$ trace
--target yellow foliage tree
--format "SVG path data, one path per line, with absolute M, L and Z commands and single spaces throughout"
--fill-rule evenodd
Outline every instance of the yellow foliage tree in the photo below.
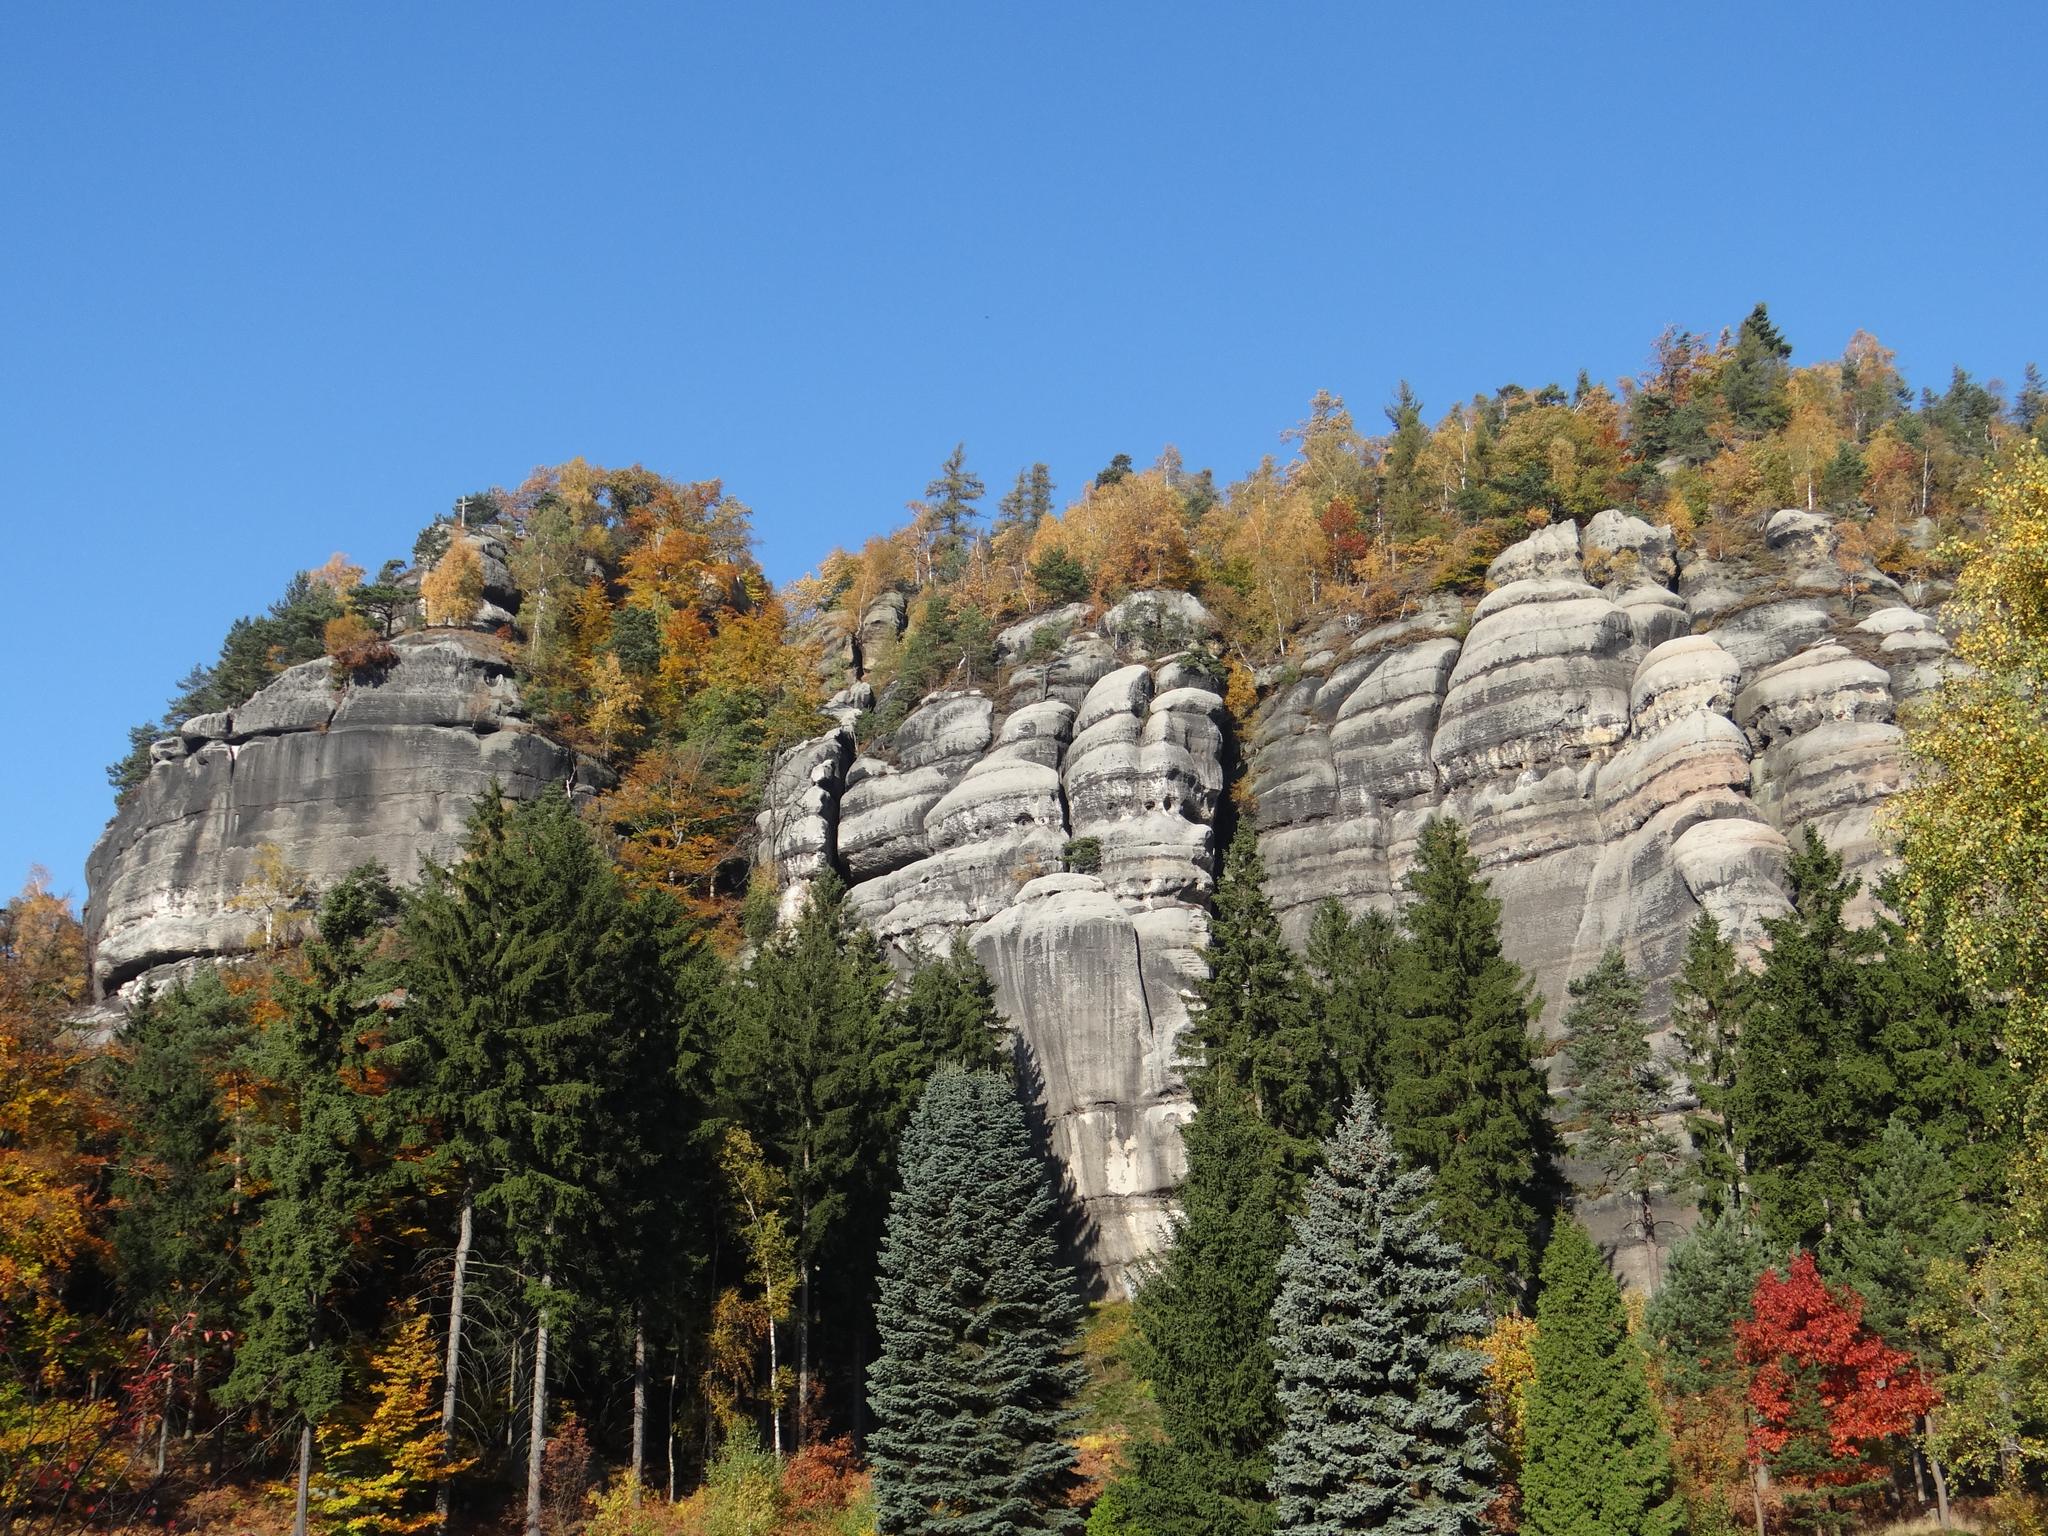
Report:
M 1947 615 L 1956 625 L 1956 654 L 1969 670 L 1956 672 L 1906 720 L 1915 777 L 1887 811 L 1902 840 L 1908 900 L 1916 922 L 1945 939 L 1967 984 L 2007 1005 L 2007 1050 L 2034 1086 L 2029 1109 L 2023 1211 L 2035 1236 L 2048 1238 L 2048 856 L 2048 542 L 2048 459 L 2030 445 L 2020 445 L 1991 479 L 1985 498 L 1988 523 L 1982 537 L 1954 547 L 1964 561 Z
M 371 1403 L 367 1415 L 351 1426 L 329 1423 L 319 1429 L 322 1470 L 311 1486 L 311 1505 L 328 1529 L 346 1536 L 407 1536 L 436 1526 L 435 1490 L 465 1470 L 471 1461 L 450 1459 L 445 1451 L 440 1416 L 439 1351 L 424 1311 L 410 1299 L 398 1308 L 387 1345 L 371 1360 Z
M 596 660 L 591 669 L 591 688 L 592 700 L 587 719 L 588 729 L 597 740 L 601 753 L 609 757 L 615 749 L 628 743 L 638 732 L 643 696 L 637 683 L 624 669 L 616 654 L 607 652 Z
M 1043 519 L 1032 539 L 1030 561 L 1034 564 L 1053 550 L 1064 550 L 1092 574 L 1097 594 L 1108 599 L 1137 588 L 1186 586 L 1195 574 L 1184 523 L 1183 500 L 1164 468 L 1157 467 L 1101 485 L 1091 485 L 1082 498 L 1058 515 Z
M 290 939 L 295 927 L 290 915 L 304 908 L 312 890 L 303 872 L 291 864 L 278 843 L 266 841 L 257 848 L 250 873 L 226 904 L 230 910 L 254 913 L 260 926 L 249 942 L 269 951 Z
M 464 538 L 454 538 L 434 568 L 421 579 L 420 589 L 428 625 L 461 625 L 473 619 L 482 598 L 483 570 L 481 559 L 472 543 Z

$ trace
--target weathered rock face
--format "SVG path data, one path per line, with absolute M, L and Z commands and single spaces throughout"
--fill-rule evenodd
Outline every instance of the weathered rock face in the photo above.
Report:
M 903 957 L 966 937 L 992 976 L 1050 1145 L 1066 1169 L 1086 1251 L 1110 1284 L 1166 1239 L 1172 1191 L 1184 1171 L 1178 1128 L 1191 1113 L 1176 1062 L 1208 925 L 1204 903 L 1215 870 L 1214 819 L 1224 783 L 1223 701 L 1208 675 L 1178 659 L 1117 665 L 1167 632 L 1188 634 L 1211 621 L 1184 593 L 1121 607 L 1097 630 L 1083 630 L 1087 610 L 1073 607 L 1004 634 L 1003 651 L 1018 661 L 1001 696 L 975 689 L 930 695 L 885 743 L 865 743 L 840 773 L 842 732 L 799 745 L 777 761 L 759 824 L 759 860 L 775 868 L 786 899 L 829 860 L 849 883 L 848 908 Z M 1070 844 L 1089 872 L 1066 872 Z
M 1568 981 L 1618 943 L 1662 1008 L 1691 923 L 1705 910 L 1744 945 L 1781 909 L 1787 838 L 1811 824 L 1865 877 L 1885 858 L 1872 818 L 1899 778 L 1898 703 L 1937 682 L 1947 647 L 1933 625 L 1876 572 L 1844 571 L 1827 519 L 1782 512 L 1768 521 L 1766 556 L 1739 565 L 1685 557 L 1667 531 L 1617 511 L 1542 530 L 1501 554 L 1476 605 L 1448 598 L 1361 635 L 1332 628 L 1299 648 L 1307 658 L 1270 671 L 1250 736 L 1252 802 L 1273 901 L 1298 941 L 1320 900 L 1393 908 L 1425 820 L 1457 815 L 1503 906 L 1506 944 L 1545 999 L 1544 1032 L 1559 1031 Z M 1199 654 L 1161 654 L 1214 632 L 1214 620 L 1186 595 L 1142 593 L 1089 628 L 1073 608 L 1015 625 L 1001 639 L 1011 669 L 1001 695 L 937 694 L 911 715 L 892 743 L 864 744 L 838 794 L 810 768 L 833 737 L 796 749 L 776 775 L 802 787 L 803 849 L 793 861 L 776 847 L 787 812 L 764 811 L 762 859 L 801 876 L 827 851 L 851 883 L 851 909 L 901 951 L 966 933 L 996 981 L 1103 1277 L 1113 1282 L 1164 1239 L 1187 1105 L 1176 1063 L 1206 928 L 1226 746 L 1220 681 L 1203 673 Z M 1591 1190 L 1582 1207 L 1606 1240 L 1621 1240 L 1621 1214 Z M 1068 842 L 1084 840 L 1088 873 L 1061 873 Z M 1066 631 L 1055 653 L 1033 637 Z
M 1614 943 L 1652 984 L 1653 1017 L 1661 1013 L 1691 923 L 1705 910 L 1743 944 L 1756 943 L 1764 919 L 1784 909 L 1782 874 L 1788 838 L 1810 824 L 1866 879 L 1880 872 L 1885 854 L 1872 822 L 1900 775 L 1899 702 L 1936 681 L 1945 643 L 1881 575 L 1843 572 L 1826 518 L 1780 512 L 1768 524 L 1769 558 L 1742 568 L 1681 560 L 1664 530 L 1610 511 L 1586 527 L 1550 526 L 1502 554 L 1461 638 L 1448 612 L 1357 636 L 1344 655 L 1265 699 L 1255 728 L 1253 789 L 1272 894 L 1293 937 L 1303 936 L 1315 904 L 1332 893 L 1352 908 L 1394 906 L 1423 821 L 1438 813 L 1458 816 L 1502 905 L 1506 946 L 1546 1000 L 1544 1032 L 1559 1032 L 1568 984 Z M 1595 1197 L 1586 1210 L 1604 1239 L 1621 1239 L 1619 1215 Z
M 414 880 L 426 859 L 446 860 L 456 852 L 473 799 L 495 779 L 513 796 L 529 797 L 551 782 L 586 788 L 595 770 L 528 724 L 500 643 L 479 633 L 436 630 L 396 639 L 397 660 L 380 679 L 335 686 L 326 660 L 288 670 L 231 715 L 198 716 L 158 745 L 150 775 L 119 810 L 87 861 L 91 894 L 85 913 L 96 992 L 105 997 L 181 960 L 240 952 L 262 920 L 238 902 L 268 844 L 316 891 L 365 861 L 381 862 L 396 881 Z

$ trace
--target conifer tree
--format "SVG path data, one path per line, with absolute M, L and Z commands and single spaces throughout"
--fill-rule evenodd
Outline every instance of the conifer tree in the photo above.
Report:
M 1347 1093 L 1363 1087 L 1382 1103 L 1389 1084 L 1389 1054 L 1393 1020 L 1391 989 L 1401 936 L 1399 926 L 1386 914 L 1370 909 L 1353 919 L 1333 897 L 1318 905 L 1311 921 L 1305 956 L 1315 983 L 1316 999 L 1336 1071 Z
M 1184 1132 L 1189 1163 L 1173 1245 L 1138 1292 L 1134 1312 L 1137 1369 L 1152 1383 L 1166 1439 L 1137 1446 L 1131 1470 L 1115 1484 L 1128 1523 L 1151 1536 L 1229 1536 L 1270 1530 L 1271 1512 L 1266 1496 L 1271 1444 L 1280 1422 L 1268 1333 L 1278 1282 L 1277 1264 L 1289 1235 L 1284 1213 L 1292 1198 L 1280 1141 L 1236 1091 L 1217 1091 Z
M 1851 1217 L 1857 1180 L 1867 1166 L 1893 1098 L 1895 1082 L 1876 1045 L 1877 1024 L 1868 1003 L 1869 967 L 1881 940 L 1872 930 L 1851 928 L 1843 912 L 1858 883 L 1843 876 L 1840 857 L 1828 850 L 1809 825 L 1787 864 L 1793 910 L 1765 923 L 1770 947 L 1743 1024 L 1731 1105 L 1760 1222 L 1786 1247 L 1815 1245 L 1828 1227 Z
M 1963 1262 L 1985 1235 L 1984 1214 L 1963 1198 L 1954 1166 L 1911 1128 L 1904 1117 L 1894 1114 L 1881 1135 L 1874 1164 L 1858 1183 L 1857 1216 L 1829 1233 L 1819 1255 L 1829 1278 L 1847 1285 L 1865 1300 L 1864 1318 L 1887 1342 L 1911 1343 L 1910 1317 L 1925 1296 L 1930 1265 L 1940 1261 Z
M 1444 1230 L 1465 1250 L 1480 1273 L 1517 1291 L 1526 1289 L 1535 1272 L 1534 1236 L 1550 1197 L 1548 1093 L 1531 1059 L 1530 1024 L 1534 1005 L 1522 972 L 1501 953 L 1499 902 L 1477 876 L 1477 864 L 1456 821 L 1434 817 L 1424 829 L 1408 886 L 1417 898 L 1403 915 L 1407 934 L 1396 969 L 1387 1122 L 1405 1159 L 1436 1172 L 1435 1199 Z
M 1668 1441 L 1657 1416 L 1640 1348 L 1629 1332 L 1618 1286 L 1583 1226 L 1569 1218 L 1559 1224 L 1544 1254 L 1534 1351 L 1536 1373 L 1526 1396 L 1526 1447 L 1523 1464 L 1523 1529 L 1533 1536 L 1674 1536 L 1683 1524 Z
M 1618 947 L 1609 947 L 1592 971 L 1568 984 L 1573 1003 L 1564 1020 L 1564 1051 L 1575 1114 L 1583 1123 L 1583 1151 L 1603 1175 L 1606 1188 L 1624 1196 L 1655 1264 L 1657 1249 L 1655 1196 L 1671 1187 L 1684 1167 L 1677 1138 L 1659 1122 L 1670 1088 L 1669 1075 L 1651 1053 L 1641 1015 L 1644 987 L 1629 971 Z
M 1742 1172 L 1737 1131 L 1730 1117 L 1738 1059 L 1738 1043 L 1748 999 L 1748 976 L 1712 914 L 1703 911 L 1689 932 L 1681 970 L 1674 983 L 1671 1015 L 1674 1031 L 1685 1051 L 1685 1070 L 1699 1109 L 1685 1120 L 1697 1157 L 1696 1177 L 1702 1211 L 1710 1216 L 1719 1211 L 1739 1209 L 1742 1203 Z
M 945 1070 L 932 1078 L 903 1135 L 901 1185 L 892 1199 L 880 1257 L 879 1356 L 869 1373 L 873 1429 L 868 1440 L 880 1530 L 887 1536 L 996 1536 L 1029 1531 L 1077 1532 L 1082 1518 L 1066 1499 L 1074 1474 L 1067 1402 L 1080 1385 L 1083 1368 L 1071 1357 L 1081 1308 L 1072 1275 L 1057 1257 L 1056 1208 L 1012 1085 L 998 1076 Z
M 1758 1279 L 1774 1260 L 1770 1245 L 1748 1233 L 1735 1213 L 1725 1211 L 1702 1222 L 1673 1249 L 1662 1284 L 1645 1309 L 1645 1330 L 1661 1354 L 1664 1379 L 1679 1394 L 1700 1393 L 1738 1378 L 1735 1326 L 1746 1314 Z
M 1788 372 L 1786 362 L 1793 350 L 1770 319 L 1766 305 L 1758 303 L 1740 325 L 1733 352 L 1719 374 L 1721 391 L 1731 422 L 1742 432 L 1760 435 L 1783 426 L 1790 415 L 1786 394 Z
M 1279 1269 L 1280 1287 L 1273 1311 L 1273 1345 L 1284 1424 L 1272 1454 L 1276 1531 L 1311 1536 L 1369 1530 L 1448 1536 L 1476 1536 L 1492 1496 L 1493 1467 L 1484 1408 L 1485 1358 L 1471 1343 L 1486 1328 L 1476 1282 L 1466 1271 L 1465 1254 L 1437 1228 L 1430 1175 L 1402 1165 L 1366 1094 L 1359 1094 L 1325 1152 Z
M 965 935 L 957 934 L 943 956 L 917 952 L 899 1005 L 910 1047 L 918 1056 L 911 1070 L 901 1075 L 905 1086 L 915 1089 L 939 1065 L 951 1065 L 966 1070 L 995 1070 L 1006 1064 L 1002 1018 L 996 1008 L 994 983 L 966 943 Z
M 372 954 L 397 898 L 373 865 L 354 872 L 329 892 L 320 909 L 317 936 L 303 947 L 304 977 L 285 977 L 280 984 L 281 1016 L 268 1026 L 253 1050 L 255 1073 L 267 1086 L 269 1103 L 250 1140 L 250 1182 L 264 1192 L 248 1247 L 249 1287 L 241 1345 L 223 1396 L 232 1402 L 266 1407 L 298 1427 L 294 1536 L 305 1536 L 314 1432 L 341 1397 L 346 1329 L 340 1315 L 344 1279 L 354 1256 L 357 1220 L 377 1196 L 376 1173 L 366 1153 L 370 1138 L 363 1097 L 349 1083 L 361 1075 L 380 976 Z
M 1202 1005 L 1189 1031 L 1193 1060 L 1188 1083 L 1198 1102 L 1227 1091 L 1242 1092 L 1259 1118 L 1285 1136 L 1303 1161 L 1329 1125 L 1333 1097 L 1327 1050 L 1301 962 L 1285 941 L 1264 886 L 1265 877 L 1254 831 L 1241 825 L 1230 845 L 1215 896 L 1211 943 L 1203 955 L 1210 974 L 1196 986 Z
M 809 1401 L 814 1331 L 821 1322 L 812 1280 L 822 1265 L 841 1278 L 868 1274 L 878 1240 L 892 1165 L 892 1139 L 915 1084 L 929 1068 L 917 1041 L 903 1026 L 890 993 L 892 974 L 872 933 L 846 916 L 841 889 L 829 881 L 818 884 L 795 924 L 769 941 L 735 979 L 715 1072 L 721 1094 L 787 1182 L 801 1281 L 795 1316 L 799 1401 Z M 824 1325 L 841 1342 L 843 1357 L 829 1363 L 854 1379 L 872 1326 L 868 1294 L 854 1284 L 831 1287 L 832 1316 Z
M 146 998 L 131 1011 L 123 1036 L 128 1050 L 116 1069 L 114 1089 L 122 1114 L 120 1152 L 111 1186 L 116 1203 L 111 1236 L 120 1285 L 141 1325 L 157 1335 L 189 1316 L 200 1341 L 230 1331 L 237 1299 L 243 1207 L 239 1142 L 250 1106 L 246 1075 L 253 1036 L 247 997 L 230 994 L 214 969 L 207 967 L 168 994 Z M 195 1362 L 191 1383 L 196 1413 L 203 1371 Z M 168 1431 L 169 1404 L 159 1422 L 159 1447 Z
M 450 1317 L 445 1425 L 452 1437 L 461 1345 L 461 1278 L 479 1214 L 491 1218 L 534 1315 L 526 1517 L 530 1536 L 538 1534 L 552 1351 L 561 1344 L 557 1322 L 575 1308 L 615 1298 L 616 1220 L 633 1209 L 626 1187 L 657 1153 L 638 1137 L 626 1101 L 645 1066 L 643 1025 L 634 1014 L 660 993 L 645 985 L 653 936 L 631 907 L 616 869 L 558 788 L 511 810 L 496 793 L 484 796 L 473 815 L 466 859 L 452 870 L 430 869 L 407 914 L 409 996 L 400 1051 L 412 1087 L 400 1102 L 409 1121 L 438 1128 L 440 1148 L 431 1165 L 458 1188 L 457 1291 Z

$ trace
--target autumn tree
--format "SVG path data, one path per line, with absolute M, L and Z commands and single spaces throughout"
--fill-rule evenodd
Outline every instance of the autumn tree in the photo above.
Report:
M 1794 1520 L 1813 1529 L 1838 1529 L 1850 1517 L 1839 1501 L 1857 1499 L 1882 1487 L 1884 1474 L 1873 1458 L 1884 1440 L 1907 1432 L 1940 1398 L 1903 1350 L 1889 1346 L 1862 1322 L 1862 1300 L 1853 1291 L 1826 1285 L 1809 1253 L 1800 1251 L 1785 1270 L 1768 1270 L 1759 1280 L 1751 1302 L 1751 1317 L 1737 1325 L 1738 1357 L 1752 1372 L 1747 1398 L 1755 1419 L 1749 1438 L 1750 1450 L 1787 1489 Z
M 473 543 L 464 537 L 452 541 L 431 570 L 421 578 L 420 589 L 427 624 L 436 626 L 465 625 L 472 620 L 482 599 L 484 574 L 481 559 Z
M 393 1309 L 384 1344 L 368 1361 L 370 1409 L 358 1418 L 327 1420 L 318 1430 L 322 1467 L 310 1490 L 310 1505 L 325 1529 L 347 1536 L 414 1536 L 437 1525 L 436 1491 L 472 1463 L 449 1458 L 440 1432 L 438 1393 L 439 1362 L 427 1315 L 414 1300 L 406 1300 Z

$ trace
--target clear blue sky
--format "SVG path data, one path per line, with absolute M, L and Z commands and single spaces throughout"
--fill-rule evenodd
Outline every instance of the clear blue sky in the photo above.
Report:
M 724 480 L 756 510 L 763 561 L 781 579 L 896 519 L 956 439 L 995 489 L 1040 456 L 1070 490 L 1121 450 L 1145 462 L 1167 441 L 1229 478 L 1250 467 L 1323 386 L 1371 417 L 1405 375 L 1432 411 L 1481 387 L 1636 372 L 1663 326 L 1721 327 L 1763 297 L 1803 358 L 1834 354 L 1859 325 L 1896 348 L 1912 380 L 1941 382 L 1952 364 L 2013 380 L 2044 338 L 2041 62 L 2048 34 L 2043 5 L 1372 5 L 960 4 L 477 5 L 437 4 L 15 4 L 0 26 L 0 441 L 6 464 L 0 879 L 11 889 L 34 860 L 82 898 L 82 860 L 111 808 L 101 769 L 228 625 L 337 547 L 374 566 L 459 494 L 574 455 Z

